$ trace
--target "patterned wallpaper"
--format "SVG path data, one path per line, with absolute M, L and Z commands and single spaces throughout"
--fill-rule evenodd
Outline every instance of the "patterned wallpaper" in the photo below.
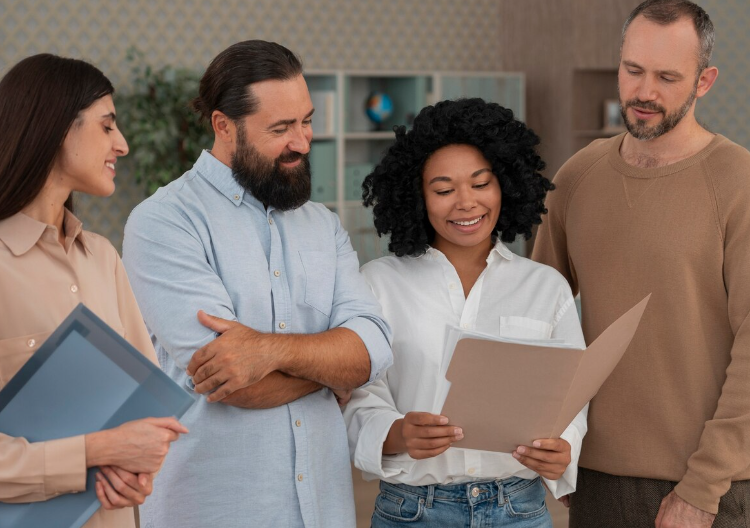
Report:
M 111 0 L 0 0 L 0 75 L 24 56 L 45 51 L 84 58 L 98 65 L 121 91 L 128 88 L 126 50 L 135 44 L 145 53 L 149 63 L 157 67 L 167 64 L 191 67 L 201 71 L 220 50 L 237 41 L 253 37 L 276 41 L 299 53 L 309 69 L 466 70 L 499 70 L 502 52 L 495 43 L 502 26 L 496 0 L 225 0 L 221 2 L 213 0 L 135 0 L 126 2 Z M 715 88 L 698 104 L 698 118 L 710 128 L 750 149 L 750 101 L 745 93 L 750 83 L 750 38 L 746 30 L 750 25 L 750 2 L 746 0 L 697 0 L 713 18 L 718 33 L 713 62 L 721 71 Z M 133 206 L 143 199 L 144 193 L 121 169 L 115 196 L 106 199 L 78 196 L 78 212 L 89 228 L 108 236 L 119 249 L 124 219 Z M 598 7 L 606 10 L 606 0 L 590 0 Z
M 713 88 L 698 104 L 696 114 L 699 120 L 714 132 L 719 133 L 750 150 L 750 99 L 747 94 L 750 83 L 750 37 L 748 33 L 750 26 L 750 2 L 746 0 L 700 0 L 696 2 L 705 9 L 713 21 L 716 31 L 716 39 L 712 63 L 719 68 L 719 76 Z
M 202 71 L 218 52 L 235 42 L 251 38 L 272 40 L 285 45 L 300 55 L 308 69 L 432 70 L 499 70 L 499 57 L 493 37 L 498 31 L 498 11 L 494 0 L 225 0 L 128 0 L 0 0 L 0 75 L 21 58 L 35 53 L 50 52 L 89 60 L 105 72 L 119 90 L 127 89 L 129 67 L 125 60 L 126 49 L 134 45 L 145 52 L 148 62 L 157 68 L 166 64 L 190 67 Z M 118 249 L 121 245 L 123 223 L 130 210 L 144 198 L 143 191 L 121 170 L 118 174 L 118 187 L 113 197 L 105 199 L 77 196 L 78 213 L 88 227 L 109 237 Z

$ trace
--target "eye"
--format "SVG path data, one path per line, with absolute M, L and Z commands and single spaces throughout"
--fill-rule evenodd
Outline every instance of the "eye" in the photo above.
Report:
M 302 121 L 302 125 L 305 126 L 310 126 L 312 122 L 312 118 L 308 118 L 308 119 Z
M 675 81 L 675 79 L 668 77 L 666 77 L 662 76 L 661 78 L 664 82 L 669 83 L 674 83 Z
M 287 132 L 287 128 L 282 128 L 284 129 L 274 129 L 270 132 L 273 134 L 278 135 L 282 135 Z
M 489 182 L 485 182 L 483 183 L 479 183 L 474 185 L 473 188 L 477 189 L 481 189 L 487 187 L 489 184 Z
M 451 189 L 446 189 L 444 190 L 439 190 L 435 191 L 435 194 L 442 196 L 445 196 L 453 192 L 453 190 Z
M 105 124 L 104 128 L 107 134 L 109 134 L 112 130 L 113 132 L 113 127 L 107 126 Z

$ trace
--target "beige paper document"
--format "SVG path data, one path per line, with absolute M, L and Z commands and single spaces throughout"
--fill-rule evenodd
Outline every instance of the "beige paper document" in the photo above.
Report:
M 613 323 L 586 350 L 539 344 L 524 344 L 481 338 L 459 338 L 445 376 L 451 385 L 440 413 L 449 417 L 451 424 L 462 427 L 465 438 L 453 445 L 458 447 L 499 452 L 511 452 L 521 445 L 530 445 L 533 440 L 543 438 L 558 438 L 577 414 L 596 393 L 620 360 L 634 335 L 649 299 L 649 295 Z

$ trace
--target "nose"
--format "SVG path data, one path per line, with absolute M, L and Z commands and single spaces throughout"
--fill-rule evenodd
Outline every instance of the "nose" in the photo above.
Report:
M 456 208 L 460 210 L 468 211 L 472 209 L 476 206 L 476 198 L 474 194 L 473 189 L 469 188 L 470 189 L 458 189 L 456 195 Z
M 299 126 L 294 128 L 293 133 L 288 145 L 289 150 L 303 154 L 307 154 L 310 150 L 310 145 L 312 137 L 312 132 L 311 127 Z
M 637 94 L 638 99 L 642 101 L 651 101 L 657 99 L 657 94 L 655 88 L 655 84 L 649 75 L 643 75 L 641 80 L 639 82 Z
M 122 134 L 119 129 L 113 130 L 116 132 L 114 140 L 113 149 L 117 157 L 128 155 L 129 149 L 127 142 Z

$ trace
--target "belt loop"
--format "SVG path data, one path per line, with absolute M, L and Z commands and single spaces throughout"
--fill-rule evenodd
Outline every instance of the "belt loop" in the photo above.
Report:
M 428 485 L 428 492 L 427 497 L 426 508 L 432 508 L 435 490 L 435 485 Z
M 502 506 L 507 502 L 504 496 L 503 482 L 502 478 L 495 481 L 498 489 L 498 506 Z

